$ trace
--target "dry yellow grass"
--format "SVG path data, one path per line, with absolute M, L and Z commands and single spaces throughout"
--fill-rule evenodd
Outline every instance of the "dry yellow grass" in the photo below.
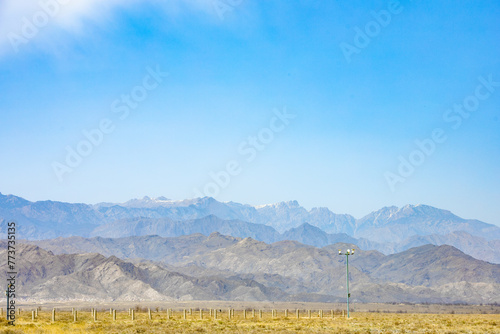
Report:
M 39 312 L 38 318 L 33 322 L 31 318 L 31 312 L 26 311 L 17 319 L 15 327 L 9 326 L 4 318 L 0 322 L 0 333 L 343 333 L 347 334 L 358 333 L 483 333 L 500 334 L 500 315 L 496 314 L 422 314 L 378 313 L 353 313 L 350 319 L 339 317 L 332 319 L 326 311 L 323 319 L 319 318 L 317 312 L 313 313 L 312 319 L 308 318 L 305 312 L 301 312 L 301 319 L 295 319 L 295 312 L 290 312 L 288 318 L 284 318 L 284 313 L 280 311 L 277 317 L 273 319 L 270 312 L 265 312 L 262 321 L 257 315 L 252 319 L 249 312 L 249 319 L 243 320 L 243 311 L 236 311 L 234 319 L 228 320 L 227 311 L 220 314 L 220 318 L 216 320 L 210 319 L 207 311 L 203 320 L 199 320 L 199 313 L 193 312 L 193 316 L 187 315 L 188 319 L 184 321 L 182 312 L 177 311 L 172 318 L 168 320 L 165 312 L 154 312 L 152 321 L 148 319 L 147 313 L 141 312 L 137 313 L 136 320 L 132 321 L 127 311 L 117 312 L 117 321 L 113 321 L 109 312 L 99 311 L 97 322 L 94 321 L 89 311 L 80 311 L 78 322 L 74 323 L 71 312 L 57 312 L 55 324 L 51 322 L 51 312 Z

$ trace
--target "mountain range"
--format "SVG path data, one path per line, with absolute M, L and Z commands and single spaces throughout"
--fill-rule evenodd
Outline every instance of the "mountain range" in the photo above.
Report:
M 342 301 L 345 294 L 345 256 L 338 256 L 338 249 L 355 248 L 352 244 L 339 243 L 320 248 L 293 241 L 281 241 L 269 244 L 249 238 L 239 238 L 213 233 L 208 236 L 200 234 L 169 238 L 149 236 L 118 238 L 93 238 L 73 237 L 29 242 L 20 246 L 19 278 L 23 298 L 40 299 L 170 300 L 209 299 L 220 300 L 311 301 L 334 302 Z M 450 246 L 425 245 L 390 255 L 358 249 L 349 261 L 352 302 L 394 302 L 491 303 L 500 302 L 500 265 L 477 260 Z M 5 247 L 1 247 L 0 259 L 4 259 Z
M 51 252 L 33 245 L 20 244 L 17 248 L 17 257 L 23 260 L 17 262 L 18 274 L 16 284 L 17 298 L 30 301 L 92 300 L 96 301 L 171 300 L 280 300 L 285 299 L 286 295 L 278 289 L 267 287 L 249 279 L 212 277 L 197 278 L 170 271 L 158 265 L 146 263 L 138 265 L 124 261 L 114 256 L 106 257 L 96 253 L 55 255 Z M 6 251 L 3 246 L 0 255 L 5 255 Z M 2 260 L 0 266 L 6 266 L 6 261 Z
M 219 202 L 209 197 L 177 201 L 163 197 L 155 198 L 146 197 L 121 203 L 76 204 L 50 201 L 31 202 L 17 196 L 0 194 L 0 237 L 5 237 L 6 225 L 11 220 L 18 222 L 18 237 L 30 240 L 75 236 L 90 237 L 94 236 L 115 237 L 137 236 L 155 234 L 166 237 L 172 237 L 197 233 L 208 235 L 213 232 L 218 232 L 236 237 L 248 237 L 269 243 L 284 240 L 293 240 L 320 248 L 338 242 L 348 242 L 363 248 L 377 250 L 385 254 L 400 252 L 415 246 L 428 244 L 451 245 L 476 258 L 494 263 L 500 263 L 500 227 L 479 221 L 460 218 L 448 211 L 424 205 L 408 205 L 401 208 L 386 207 L 358 219 L 346 214 L 336 214 L 325 208 L 314 208 L 308 211 L 294 201 L 258 206 L 253 206 L 231 202 Z

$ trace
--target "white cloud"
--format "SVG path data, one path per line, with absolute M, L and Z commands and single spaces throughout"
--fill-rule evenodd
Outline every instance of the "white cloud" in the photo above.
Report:
M 0 54 L 21 51 L 23 45 L 33 42 L 42 30 L 50 28 L 62 29 L 74 33 L 83 32 L 85 20 L 91 20 L 102 21 L 118 7 L 128 7 L 147 2 L 143 0 L 27 0 L 7 0 L 0 3 Z M 219 0 L 147 0 L 148 2 L 162 7 L 167 15 L 179 15 L 187 11 L 194 10 L 214 14 L 213 3 Z

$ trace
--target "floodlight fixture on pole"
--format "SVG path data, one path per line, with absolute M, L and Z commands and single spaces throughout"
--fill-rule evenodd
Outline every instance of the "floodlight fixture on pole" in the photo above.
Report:
M 355 249 L 353 248 L 351 249 L 346 249 L 348 250 L 344 253 L 341 252 L 343 251 L 339 249 L 339 255 L 345 255 L 346 257 L 346 277 L 347 297 L 347 317 L 348 319 L 350 315 L 349 312 L 349 300 L 350 296 L 349 289 L 349 277 L 348 260 L 349 256 L 354 254 Z

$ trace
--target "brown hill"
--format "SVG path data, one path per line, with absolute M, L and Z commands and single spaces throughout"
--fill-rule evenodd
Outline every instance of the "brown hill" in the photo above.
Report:
M 17 268 L 18 274 L 16 284 L 18 293 L 17 297 L 22 299 L 39 300 L 118 300 L 126 301 L 135 300 L 169 300 L 173 299 L 188 300 L 194 299 L 211 300 L 282 300 L 288 296 L 277 288 L 269 288 L 252 280 L 235 277 L 231 278 L 212 277 L 196 278 L 170 271 L 160 266 L 149 263 L 145 263 L 138 265 L 121 260 L 114 256 L 108 257 L 95 253 L 55 255 L 51 252 L 34 245 L 17 244 Z M 5 242 L 2 242 L 1 258 L 6 259 Z M 6 260 L 0 262 L 0 268 L 6 268 Z
M 151 261 L 159 261 L 164 269 L 202 280 L 210 276 L 226 279 L 235 278 L 256 282 L 265 287 L 278 289 L 288 295 L 282 298 L 317 299 L 329 300 L 342 298 L 345 294 L 345 256 L 338 256 L 338 248 L 344 249 L 356 247 L 350 244 L 336 244 L 321 248 L 305 245 L 295 241 L 284 241 L 268 244 L 248 238 L 241 239 L 224 236 L 218 233 L 214 233 L 209 236 L 195 235 L 173 238 L 162 238 L 157 236 L 135 237 L 116 239 L 94 238 L 90 239 L 78 238 L 46 240 L 36 243 L 57 253 L 93 251 L 122 257 L 137 262 L 142 258 Z M 438 246 L 426 245 L 388 256 L 378 252 L 358 250 L 350 259 L 350 276 L 353 301 L 378 302 L 450 302 L 491 303 L 500 301 L 500 266 L 475 259 L 450 246 Z M 206 298 L 201 293 L 196 298 Z M 144 263 L 138 267 L 154 264 Z

